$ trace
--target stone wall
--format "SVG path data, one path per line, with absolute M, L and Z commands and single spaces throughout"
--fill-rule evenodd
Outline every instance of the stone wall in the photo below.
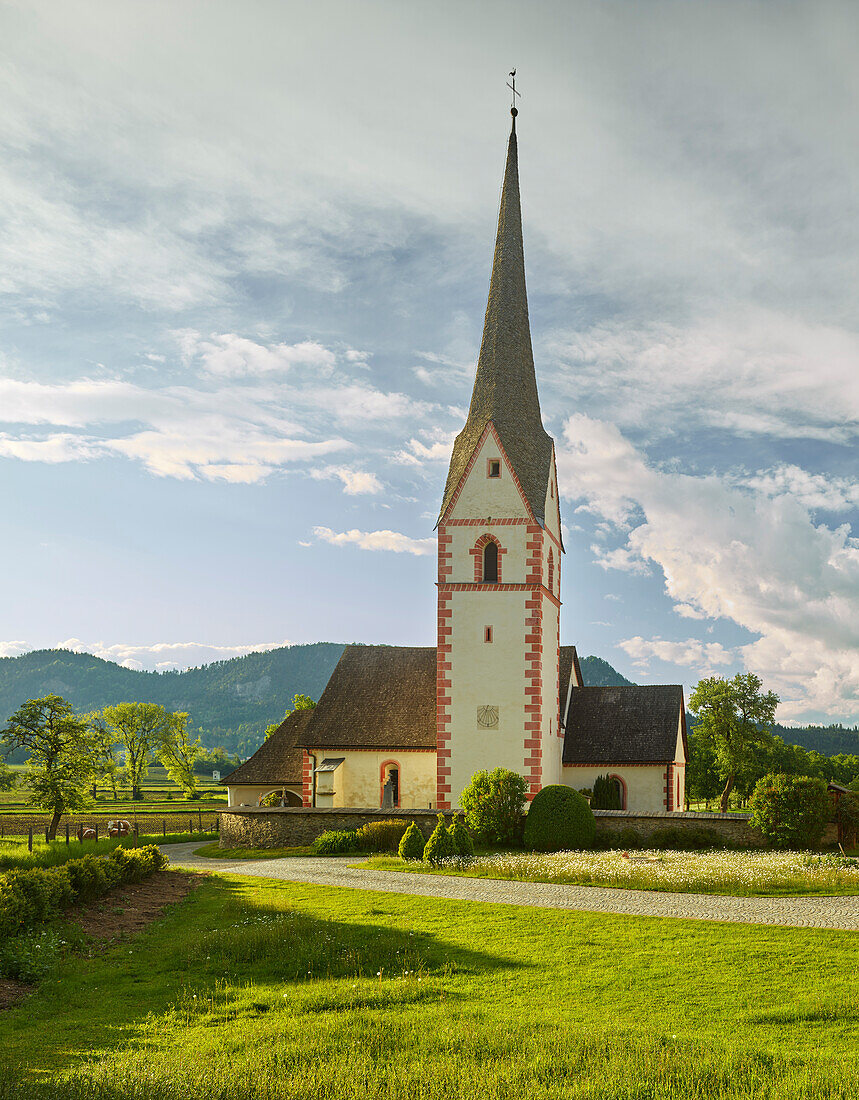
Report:
M 647 842 L 656 831 L 668 829 L 684 832 L 704 829 L 717 834 L 734 845 L 756 847 L 766 847 L 763 837 L 750 823 L 750 814 L 744 813 L 727 814 L 700 812 L 641 812 L 618 810 L 594 810 L 598 832 L 616 835 L 631 829 L 641 841 Z
M 296 847 L 310 844 L 317 836 L 326 831 L 358 828 L 367 822 L 398 819 L 416 821 L 425 836 L 429 837 L 437 822 L 438 811 L 426 809 L 403 809 L 399 810 L 333 809 L 279 807 L 271 808 L 236 807 L 220 813 L 220 846 L 224 848 L 248 847 L 261 848 Z M 449 824 L 454 815 L 448 812 L 444 817 Z

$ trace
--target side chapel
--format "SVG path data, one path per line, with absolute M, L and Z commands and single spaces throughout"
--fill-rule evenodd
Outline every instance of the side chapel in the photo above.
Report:
M 560 646 L 560 587 L 563 547 L 554 443 L 543 427 L 532 351 L 526 291 L 518 173 L 516 114 L 513 108 L 485 323 L 468 417 L 455 441 L 438 520 L 437 647 L 347 646 L 315 709 L 292 713 L 248 761 L 227 778 L 230 806 L 255 805 L 276 790 L 284 805 L 363 808 L 453 808 L 474 771 L 502 766 L 526 776 L 531 797 L 549 783 L 589 789 L 598 775 L 609 775 L 616 784 L 622 808 L 635 811 L 674 811 L 684 808 L 687 747 L 682 686 L 585 687 L 574 646 Z

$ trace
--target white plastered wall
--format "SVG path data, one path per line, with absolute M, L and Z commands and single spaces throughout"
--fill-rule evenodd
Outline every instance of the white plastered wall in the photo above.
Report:
M 399 767 L 400 808 L 426 808 L 436 803 L 436 751 L 398 751 L 394 749 L 382 751 L 368 751 L 314 748 L 307 750 L 321 763 L 324 758 L 344 757 L 343 762 L 334 772 L 317 775 L 317 808 L 379 808 L 381 797 L 381 768 L 385 762 L 393 762 Z M 323 789 L 330 784 L 334 795 L 323 795 Z
M 620 777 L 626 785 L 627 799 L 625 809 L 638 812 L 665 812 L 665 790 L 668 767 L 666 763 L 662 765 L 619 766 L 605 765 L 598 767 L 584 767 L 564 765 L 562 769 L 562 783 L 575 789 L 592 789 L 595 779 L 599 776 L 609 775 Z
M 456 501 L 446 520 L 492 516 L 527 519 L 529 512 L 492 432 L 489 431 L 478 446 L 477 456 L 462 486 Z M 489 478 L 487 474 L 487 462 L 492 459 L 501 461 L 501 477 Z

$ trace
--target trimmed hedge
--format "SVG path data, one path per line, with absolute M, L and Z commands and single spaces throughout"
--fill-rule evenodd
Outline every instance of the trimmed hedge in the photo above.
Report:
M 443 860 L 454 857 L 457 853 L 454 841 L 449 832 L 445 822 L 444 815 L 438 814 L 438 823 L 426 844 L 423 853 L 423 861 L 435 865 L 440 864 Z
M 90 900 L 121 884 L 137 881 L 164 866 L 168 859 L 155 844 L 137 848 L 118 848 L 105 857 L 90 855 L 68 861 L 61 866 L 15 870 L 0 875 L 0 937 L 16 935 L 28 929 L 61 917 L 65 908 L 77 902 Z
M 457 816 L 449 827 L 448 831 L 455 847 L 456 854 L 462 858 L 469 859 L 474 856 L 474 846 L 470 835 L 464 825 L 460 816 Z
M 553 784 L 545 787 L 536 794 L 530 805 L 525 825 L 524 846 L 529 849 L 546 852 L 585 849 L 593 846 L 596 832 L 596 823 L 594 815 L 586 799 L 576 790 L 561 784 Z
M 406 830 L 399 844 L 398 853 L 401 859 L 408 861 L 422 861 L 425 843 L 423 834 L 417 824 L 413 820 Z

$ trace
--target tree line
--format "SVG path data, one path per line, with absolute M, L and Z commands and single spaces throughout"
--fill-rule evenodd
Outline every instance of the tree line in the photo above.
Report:
M 53 813 L 47 836 L 54 838 L 62 813 L 86 809 L 91 803 L 90 785 L 101 783 L 110 787 L 116 800 L 119 778 L 131 787 L 132 800 L 141 799 L 141 787 L 151 765 L 159 760 L 172 780 L 191 798 L 197 794 L 196 771 L 203 755 L 211 757 L 189 730 L 187 712 L 171 712 L 156 703 L 121 703 L 85 714 L 76 714 L 71 704 L 59 695 L 51 694 L 24 702 L 9 719 L 6 728 L 0 731 L 0 752 L 5 757 L 17 750 L 24 750 L 29 766 L 26 778 L 31 804 Z M 11 787 L 15 774 L 0 761 L 0 787 Z M 116 753 L 117 746 L 124 751 L 125 766 L 120 768 Z

